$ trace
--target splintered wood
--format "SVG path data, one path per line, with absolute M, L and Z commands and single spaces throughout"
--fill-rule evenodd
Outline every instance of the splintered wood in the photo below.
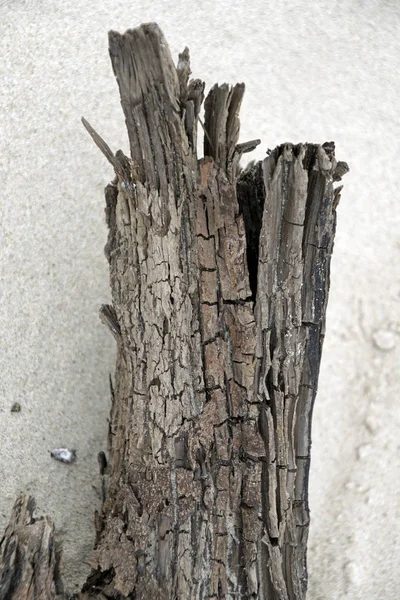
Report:
M 55 538 L 54 526 L 48 517 L 34 518 L 35 502 L 32 497 L 27 498 L 22 493 L 16 501 L 12 510 L 10 521 L 0 542 L 0 598 L 6 600 L 10 599 L 21 600 L 60 600 L 64 598 L 62 581 L 60 577 L 61 549 Z
M 239 144 L 239 112 L 245 85 L 214 85 L 205 101 L 204 158 L 197 158 L 198 121 L 204 94 L 204 83 L 190 79 L 189 51 L 185 49 L 175 67 L 163 34 L 156 24 L 147 24 L 121 35 L 111 31 L 109 38 L 111 60 L 119 88 L 129 136 L 130 156 L 113 152 L 85 120 L 84 125 L 115 171 L 115 180 L 106 188 L 106 212 L 109 234 L 105 251 L 110 265 L 112 305 L 101 307 L 101 317 L 117 341 L 118 355 L 113 389 L 107 466 L 102 470 L 109 483 L 101 513 L 96 516 L 97 540 L 91 561 L 93 570 L 79 598 L 190 599 L 225 598 L 271 600 L 304 600 L 307 586 L 306 551 L 309 522 L 307 493 L 312 410 L 317 388 L 329 284 L 329 270 L 340 190 L 334 185 L 349 168 L 335 159 L 334 144 L 282 144 L 261 161 L 240 172 L 239 161 L 243 153 L 255 148 L 259 140 Z

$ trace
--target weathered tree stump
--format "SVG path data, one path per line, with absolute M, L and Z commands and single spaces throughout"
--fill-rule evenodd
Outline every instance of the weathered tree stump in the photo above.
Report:
M 116 339 L 118 349 L 108 441 L 108 465 L 103 457 L 101 469 L 106 491 L 101 513 L 96 515 L 97 542 L 91 560 L 93 570 L 79 598 L 183 599 L 229 598 L 271 600 L 305 599 L 307 583 L 306 553 L 309 522 L 307 490 L 310 455 L 312 410 L 317 388 L 329 284 L 329 269 L 341 186 L 333 186 L 349 168 L 335 159 L 334 144 L 282 144 L 261 161 L 239 172 L 241 154 L 254 148 L 259 140 L 239 145 L 239 111 L 245 85 L 214 86 L 205 101 L 204 158 L 197 158 L 197 129 L 205 84 L 190 79 L 189 51 L 184 49 L 176 68 L 158 25 L 148 24 L 122 34 L 109 33 L 110 54 L 121 97 L 130 141 L 130 159 L 120 151 L 115 154 L 84 119 L 84 125 L 115 170 L 115 179 L 106 189 L 106 214 L 109 231 L 106 253 L 110 266 L 112 304 L 101 307 L 101 317 Z M 0 598 L 54 598 L 62 591 L 47 521 L 39 521 L 48 533 L 31 534 L 32 519 L 15 521 L 22 500 L 1 543 Z M 15 582 L 30 568 L 41 572 L 47 564 L 47 575 L 36 595 Z M 32 559 L 24 549 L 33 537 L 42 550 Z

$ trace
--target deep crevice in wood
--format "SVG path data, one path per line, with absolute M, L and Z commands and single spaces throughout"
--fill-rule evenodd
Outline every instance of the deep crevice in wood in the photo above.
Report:
M 261 229 L 263 212 L 264 208 L 265 194 L 262 170 L 262 162 L 260 161 L 255 164 L 251 163 L 248 167 L 239 174 L 237 185 L 237 191 L 239 207 L 243 216 L 246 234 L 247 263 L 249 274 L 249 281 L 253 299 L 255 300 L 257 292 L 257 279 L 259 248 L 259 240 Z

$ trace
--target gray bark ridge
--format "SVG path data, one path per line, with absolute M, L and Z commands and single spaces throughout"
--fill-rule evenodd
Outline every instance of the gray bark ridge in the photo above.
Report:
M 270 568 L 270 580 L 263 598 L 305 598 L 307 583 L 306 550 L 309 525 L 308 480 L 310 461 L 312 411 L 317 389 L 329 288 L 329 272 L 336 222 L 336 207 L 339 201 L 341 188 L 335 188 L 334 184 L 348 169 L 347 164 L 335 162 L 333 142 L 322 145 L 284 144 L 276 149 L 264 160 L 241 174 L 238 184 L 239 200 L 245 219 L 250 261 L 257 260 L 257 270 L 255 314 L 257 334 L 255 379 L 256 393 L 260 403 L 260 427 L 267 449 L 263 475 L 261 479 L 263 520 L 264 524 L 261 549 Z M 250 273 L 255 266 L 249 264 Z

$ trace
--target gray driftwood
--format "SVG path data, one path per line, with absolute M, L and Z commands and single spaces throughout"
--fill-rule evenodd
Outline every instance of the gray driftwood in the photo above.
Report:
M 84 125 L 115 170 L 115 179 L 106 189 L 106 214 L 109 230 L 106 253 L 110 266 L 112 304 L 101 307 L 101 317 L 116 339 L 118 354 L 112 397 L 107 464 L 100 454 L 101 471 L 106 490 L 101 513 L 96 515 L 97 543 L 90 561 L 93 568 L 79 599 L 121 598 L 156 600 L 226 598 L 270 600 L 304 600 L 307 584 L 306 550 L 309 526 L 308 489 L 312 410 L 317 388 L 329 284 L 329 270 L 340 190 L 335 184 L 348 169 L 346 164 L 335 161 L 334 144 L 282 144 L 261 161 L 239 172 L 241 154 L 254 148 L 258 141 L 239 144 L 239 111 L 245 85 L 214 85 L 205 102 L 204 159 L 197 158 L 197 131 L 205 84 L 190 78 L 189 52 L 185 49 L 175 67 L 159 26 L 150 23 L 123 34 L 109 33 L 110 54 L 121 97 L 130 141 L 130 159 L 120 151 L 115 154 L 85 120 Z M 55 598 L 60 586 L 52 540 L 53 530 L 46 519 L 32 524 L 28 505 L 20 498 L 1 546 L 1 599 Z M 27 570 L 38 584 L 38 596 L 23 587 Z M 29 544 L 39 549 L 31 562 Z

